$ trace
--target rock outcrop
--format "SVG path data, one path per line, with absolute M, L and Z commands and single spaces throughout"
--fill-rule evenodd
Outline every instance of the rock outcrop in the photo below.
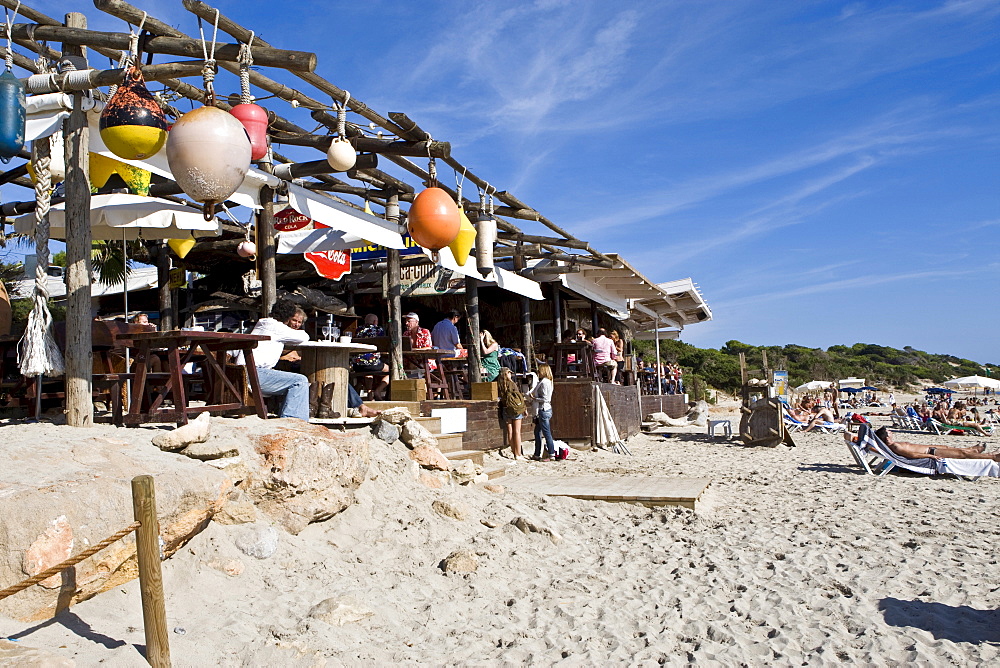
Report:
M 117 532 L 133 521 L 130 480 L 147 473 L 155 478 L 157 503 L 164 553 L 169 556 L 202 529 L 227 500 L 234 482 L 222 472 L 181 456 L 164 453 L 147 445 L 143 448 L 105 435 L 105 429 L 76 429 L 45 424 L 42 438 L 35 437 L 29 442 L 15 435 L 16 426 L 5 427 L 0 434 L 6 464 L 0 471 L 0 583 L 8 587 L 58 563 Z M 129 535 L 75 567 L 0 602 L 0 614 L 27 621 L 49 617 L 61 609 L 137 577 L 134 536 Z
M 342 433 L 331 431 L 320 425 L 312 425 L 293 419 L 260 420 L 249 418 L 240 421 L 233 434 L 240 447 L 240 453 L 246 464 L 247 479 L 239 484 L 256 506 L 290 533 L 297 534 L 310 523 L 328 519 L 354 503 L 356 490 L 367 477 L 370 460 L 369 447 L 372 437 L 368 431 Z

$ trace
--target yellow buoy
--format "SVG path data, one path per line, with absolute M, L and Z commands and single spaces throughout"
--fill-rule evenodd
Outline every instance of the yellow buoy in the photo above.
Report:
M 137 195 L 148 196 L 150 187 L 151 175 L 149 171 L 123 163 L 118 163 L 116 169 L 117 172 L 122 178 L 132 193 Z
M 111 176 L 115 173 L 120 162 L 100 154 L 91 152 L 89 157 L 90 159 L 90 184 L 92 188 L 97 189 L 103 187 Z
M 167 125 L 165 116 L 159 105 L 146 88 L 139 66 L 132 66 L 127 72 L 123 82 L 106 104 L 99 121 L 100 136 L 110 151 L 121 158 L 132 160 L 147 158 L 157 153 L 163 146 L 167 137 Z
M 188 254 L 197 241 L 192 237 L 181 239 L 169 239 L 168 242 L 169 247 L 182 259 Z
M 459 266 L 464 266 L 475 243 L 476 235 L 476 230 L 467 217 L 463 210 L 460 209 L 460 216 L 461 220 L 459 232 L 455 238 L 448 246 Z

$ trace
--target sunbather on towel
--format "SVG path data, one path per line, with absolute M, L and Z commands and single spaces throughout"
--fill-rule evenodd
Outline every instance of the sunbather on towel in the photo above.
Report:
M 831 409 L 817 405 L 814 405 L 811 409 L 812 415 L 807 426 L 803 431 L 805 432 L 809 432 L 821 422 L 834 422 L 834 417 Z
M 875 435 L 895 454 L 910 459 L 930 458 L 938 460 L 946 458 L 955 459 L 989 459 L 1000 463 L 1000 453 L 985 453 L 985 444 L 967 448 L 939 445 L 927 445 L 895 440 L 889 430 L 884 426 L 875 431 Z M 845 439 L 851 442 L 856 442 L 857 436 L 845 432 Z

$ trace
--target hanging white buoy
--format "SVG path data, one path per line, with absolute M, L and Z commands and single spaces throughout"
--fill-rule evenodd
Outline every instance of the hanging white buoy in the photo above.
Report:
M 348 171 L 355 166 L 357 155 L 355 150 L 348 140 L 341 138 L 336 138 L 331 144 L 327 152 L 327 161 L 334 170 L 342 172 Z
M 252 147 L 245 128 L 234 116 L 213 106 L 205 106 L 184 114 L 173 126 L 168 134 L 166 152 L 170 170 L 178 184 L 189 197 L 204 204 L 204 213 L 207 220 L 214 216 L 215 205 L 229 198 L 242 184 L 250 165 Z
M 477 269 L 485 277 L 494 271 L 494 248 L 497 238 L 497 224 L 495 218 L 484 213 L 477 216 L 475 249 Z

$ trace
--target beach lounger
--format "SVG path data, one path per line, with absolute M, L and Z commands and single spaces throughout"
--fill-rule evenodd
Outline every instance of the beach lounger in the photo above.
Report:
M 984 476 L 993 477 L 1000 477 L 1000 465 L 991 460 L 981 459 L 942 459 L 938 460 L 930 458 L 912 459 L 899 456 L 890 450 L 875 434 L 870 424 L 861 424 L 859 428 L 857 442 L 846 442 L 854 461 L 869 475 L 880 477 L 897 467 L 924 475 L 949 474 L 962 479 L 974 480 Z
M 793 417 L 789 414 L 787 405 L 782 402 L 783 409 L 782 413 L 786 428 L 793 433 L 802 431 L 808 427 L 808 422 L 801 421 Z M 816 423 L 815 428 L 820 430 L 824 433 L 832 434 L 833 433 L 840 433 L 846 431 L 847 427 L 843 424 L 836 422 L 824 422 Z
M 947 434 L 953 431 L 960 431 L 964 435 L 969 432 L 975 433 L 975 429 L 971 427 L 956 425 L 948 425 L 932 418 L 924 425 L 927 430 L 938 435 Z M 985 425 L 981 428 L 989 434 L 992 434 L 992 426 Z
M 923 431 L 923 424 L 921 419 L 906 415 L 902 416 L 897 414 L 891 414 L 890 416 L 893 424 L 893 428 L 896 429 Z

